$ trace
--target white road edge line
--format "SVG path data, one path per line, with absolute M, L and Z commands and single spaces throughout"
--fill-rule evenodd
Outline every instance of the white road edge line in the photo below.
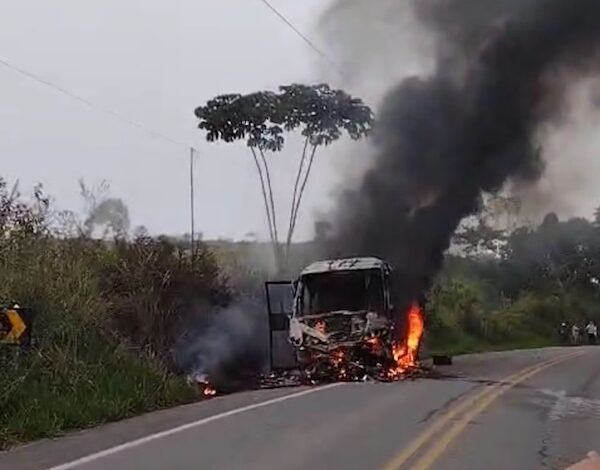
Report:
M 272 405 L 342 385 L 344 383 L 335 383 L 319 387 L 301 391 L 288 395 L 241 407 L 214 415 L 173 428 L 118 445 L 73 461 L 48 468 L 47 470 L 69 470 L 120 452 L 129 449 L 140 446 L 159 439 L 194 428 L 199 427 L 214 421 L 232 416 L 260 408 Z

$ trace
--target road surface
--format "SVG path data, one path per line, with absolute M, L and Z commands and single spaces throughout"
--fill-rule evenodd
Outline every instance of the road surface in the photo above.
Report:
M 160 470 L 239 469 L 248 470 L 291 469 L 365 470 L 428 469 L 460 470 L 499 469 L 563 469 L 584 457 L 590 450 L 600 450 L 600 346 L 482 354 L 456 358 L 453 366 L 438 369 L 442 376 L 390 384 L 372 383 L 338 384 L 323 387 L 256 391 L 238 394 L 151 414 L 51 441 L 38 442 L 0 455 L 0 470 L 72 470 L 131 469 Z

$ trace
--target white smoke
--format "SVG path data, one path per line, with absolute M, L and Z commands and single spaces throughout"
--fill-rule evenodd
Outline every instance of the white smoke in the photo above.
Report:
M 245 304 L 239 304 L 211 313 L 207 320 L 195 325 L 189 325 L 187 333 L 175 351 L 177 366 L 187 372 L 190 377 L 199 382 L 210 382 L 222 391 L 227 391 L 246 386 L 262 369 L 266 363 L 266 348 L 268 344 L 267 329 L 267 314 L 259 305 Z

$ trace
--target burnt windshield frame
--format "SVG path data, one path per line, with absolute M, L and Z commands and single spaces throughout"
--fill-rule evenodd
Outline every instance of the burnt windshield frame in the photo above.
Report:
M 301 317 L 326 313 L 336 311 L 375 311 L 379 313 L 384 313 L 387 307 L 388 301 L 386 294 L 386 279 L 382 270 L 377 268 L 364 270 L 344 270 L 309 274 L 305 275 L 299 280 L 296 300 L 296 316 Z M 319 290 L 321 294 L 320 305 L 315 303 L 315 296 L 319 295 Z M 373 287 L 374 281 L 378 284 Z M 362 282 L 363 286 L 357 286 Z M 354 298 L 349 297 L 354 294 Z M 307 300 L 309 304 L 307 309 Z

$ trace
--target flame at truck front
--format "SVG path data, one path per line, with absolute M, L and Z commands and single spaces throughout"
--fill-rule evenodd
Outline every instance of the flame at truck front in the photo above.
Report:
M 405 372 L 406 370 L 417 366 L 417 358 L 424 330 L 424 319 L 423 310 L 416 302 L 410 308 L 407 315 L 407 330 L 404 342 L 396 342 L 393 346 L 393 354 L 395 365 L 389 371 L 389 376 L 393 378 L 398 376 Z

